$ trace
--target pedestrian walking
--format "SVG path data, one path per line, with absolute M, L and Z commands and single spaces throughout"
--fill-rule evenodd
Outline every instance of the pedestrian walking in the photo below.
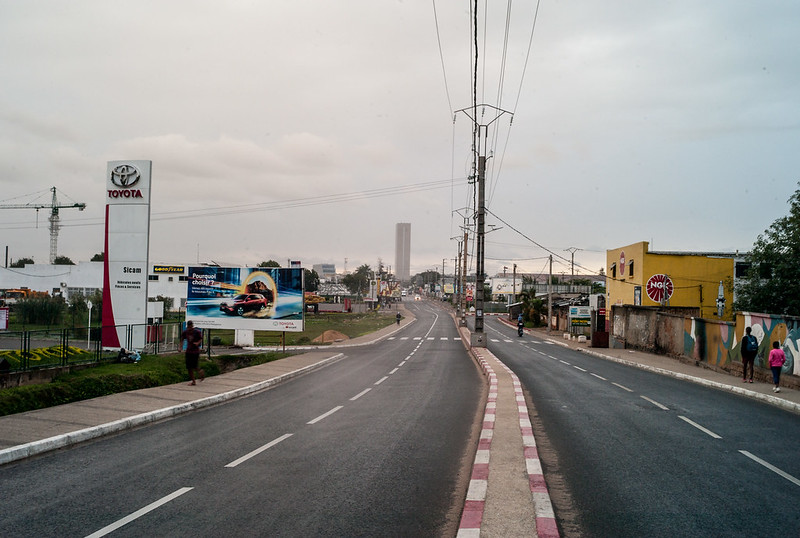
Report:
M 200 380 L 203 381 L 205 376 L 204 370 L 199 368 L 200 345 L 202 341 L 202 335 L 201 331 L 195 328 L 192 321 L 187 321 L 186 328 L 181 335 L 181 341 L 186 341 L 185 362 L 191 381 L 188 385 L 196 385 L 195 376 L 195 370 L 200 376 Z
M 754 367 L 754 363 L 758 350 L 759 344 L 757 338 L 751 334 L 751 327 L 745 327 L 746 334 L 742 341 L 741 352 L 743 364 L 743 382 L 748 382 L 748 378 L 747 375 L 749 366 L 749 382 L 753 384 Z
M 773 392 L 780 392 L 779 382 L 781 370 L 786 360 L 784 351 L 780 347 L 780 343 L 777 341 L 773 341 L 773 348 L 770 352 L 769 357 L 769 365 L 772 372 L 774 385 Z
M 398 312 L 396 315 L 396 321 L 397 325 L 399 325 L 402 317 L 399 311 Z

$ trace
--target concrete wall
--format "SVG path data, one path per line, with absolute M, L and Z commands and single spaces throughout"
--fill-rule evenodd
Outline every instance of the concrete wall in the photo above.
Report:
M 693 360 L 711 367 L 737 373 L 741 373 L 741 342 L 747 326 L 761 343 L 755 363 L 756 367 L 762 369 L 762 379 L 770 376 L 767 358 L 773 342 L 778 341 L 787 357 L 782 373 L 786 375 L 800 376 L 800 318 L 774 315 L 740 312 L 736 313 L 734 323 L 696 317 L 697 309 L 684 309 L 623 305 L 614 305 L 611 310 L 611 338 L 613 346 L 638 349 L 650 352 Z M 793 380 L 787 380 L 787 385 L 800 387 L 800 377 Z

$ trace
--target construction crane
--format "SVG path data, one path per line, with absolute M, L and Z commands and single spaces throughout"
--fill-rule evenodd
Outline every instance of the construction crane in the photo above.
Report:
M 55 186 L 50 189 L 52 192 L 52 200 L 50 204 L 37 204 L 33 203 L 21 204 L 0 204 L 0 209 L 37 209 L 50 209 L 51 213 L 49 218 L 50 242 L 50 259 L 49 263 L 53 264 L 57 256 L 57 248 L 58 234 L 60 227 L 60 223 L 59 210 L 66 208 L 76 208 L 82 211 L 86 208 L 86 203 L 59 204 L 57 199 L 56 188 Z

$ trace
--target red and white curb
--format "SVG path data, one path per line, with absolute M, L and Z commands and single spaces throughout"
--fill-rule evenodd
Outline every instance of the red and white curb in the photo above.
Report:
M 481 347 L 472 349 L 483 371 L 488 374 L 490 385 L 480 439 L 473 466 L 470 482 L 457 536 L 457 538 L 479 538 L 483 518 L 488 487 L 490 451 L 495 424 L 498 387 L 497 377 L 491 366 L 483 357 Z M 523 444 L 523 450 L 533 504 L 538 538 L 559 538 L 559 534 L 549 494 L 546 485 L 520 381 L 514 373 L 504 364 L 498 360 L 501 365 L 510 375 L 513 383 L 518 410 L 520 428 Z
M 501 364 L 511 377 L 515 392 L 515 396 L 518 408 L 519 422 L 523 443 L 523 449 L 536 521 L 537 536 L 541 538 L 558 538 L 559 534 L 550 497 L 547 488 L 527 408 L 521 384 L 518 378 L 502 361 Z

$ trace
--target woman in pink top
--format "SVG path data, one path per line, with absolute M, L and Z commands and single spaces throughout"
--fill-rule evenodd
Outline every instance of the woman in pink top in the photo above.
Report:
M 780 343 L 777 341 L 773 341 L 773 348 L 770 352 L 768 360 L 773 376 L 774 385 L 773 392 L 780 392 L 779 383 L 781 370 L 786 360 L 785 354 L 781 348 L 780 350 Z

